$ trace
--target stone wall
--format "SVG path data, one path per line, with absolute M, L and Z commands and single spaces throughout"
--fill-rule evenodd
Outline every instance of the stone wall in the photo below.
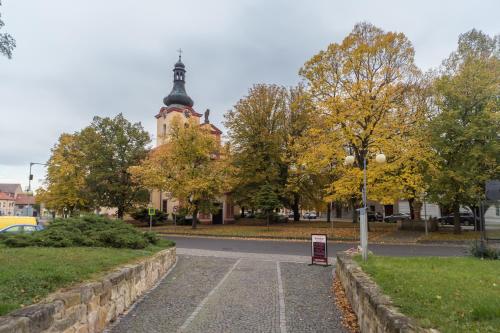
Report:
M 344 288 L 347 297 L 353 309 L 357 316 L 359 325 L 362 333 L 383 332 L 439 332 L 431 329 L 424 329 L 418 326 L 413 320 L 399 312 L 393 305 L 389 297 L 383 294 L 377 285 L 368 275 L 364 273 L 356 262 L 347 254 L 339 253 L 337 257 L 336 272 L 338 277 Z
M 51 332 L 86 333 L 102 332 L 108 323 L 114 320 L 130 306 L 137 298 L 150 289 L 162 278 L 173 265 L 176 259 L 176 248 L 171 248 L 162 251 L 136 264 L 125 265 L 96 281 L 83 284 L 65 291 L 49 295 L 44 301 L 13 312 L 6 316 L 0 317 L 0 333 L 18 333 Z

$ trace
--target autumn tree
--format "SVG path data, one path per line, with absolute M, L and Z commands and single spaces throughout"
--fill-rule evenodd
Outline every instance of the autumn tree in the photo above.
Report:
M 459 210 L 461 205 L 475 206 L 479 200 L 484 199 L 484 190 L 485 182 L 500 177 L 500 143 L 499 139 L 500 127 L 499 111 L 500 107 L 500 70 L 499 37 L 492 38 L 474 29 L 459 36 L 458 47 L 444 62 L 439 75 L 434 82 L 434 97 L 437 113 L 430 123 L 428 130 L 431 145 L 436 154 L 436 168 L 431 170 L 429 183 L 431 196 L 436 201 L 451 208 L 454 213 L 455 232 L 459 233 L 461 229 L 459 217 Z
M 232 149 L 232 158 L 237 171 L 236 176 L 237 181 L 233 192 L 240 205 L 253 205 L 255 196 L 265 184 L 273 187 L 283 206 L 291 208 L 294 212 L 294 219 L 299 220 L 299 210 L 301 203 L 305 200 L 313 201 L 314 193 L 318 192 L 314 183 L 315 178 L 304 169 L 299 160 L 302 149 L 301 139 L 310 127 L 314 109 L 310 96 L 303 85 L 287 88 L 279 86 L 259 84 L 251 88 L 247 96 L 241 99 L 226 116 L 226 126 L 229 130 L 229 136 Z
M 45 186 L 37 190 L 36 198 L 38 202 L 43 202 L 47 208 L 60 213 L 66 213 L 70 215 L 81 210 L 85 211 L 93 207 L 93 201 L 86 189 L 85 177 L 86 173 L 84 165 L 81 163 L 84 158 L 78 139 L 78 134 L 62 134 L 59 138 L 58 143 L 52 148 L 51 155 L 47 165 L 47 172 L 45 180 Z
M 373 185 L 380 182 L 376 175 L 384 174 L 384 170 L 394 163 L 396 159 L 401 159 L 405 156 L 413 156 L 418 159 L 417 152 L 402 155 L 399 151 L 395 151 L 393 147 L 402 147 L 413 130 L 424 109 L 412 103 L 413 97 L 420 90 L 420 73 L 414 62 L 414 50 L 410 42 L 403 33 L 386 32 L 368 23 L 359 23 L 341 43 L 330 44 L 327 49 L 314 56 L 305 64 L 300 73 L 306 80 L 322 118 L 320 131 L 314 133 L 318 146 L 324 148 L 331 147 L 330 152 L 323 155 L 333 157 L 337 175 L 328 188 L 328 199 L 335 201 L 349 201 L 354 206 L 358 205 L 361 198 L 363 162 L 366 158 L 368 165 L 368 198 L 392 203 L 401 194 L 395 191 L 391 194 L 378 190 Z M 383 166 L 371 163 L 373 156 L 380 152 L 386 153 L 389 162 Z M 343 165 L 342 161 L 349 152 L 355 156 L 357 168 L 350 168 Z M 389 178 L 386 172 L 386 184 L 396 185 L 403 169 L 399 168 L 395 177 Z M 358 219 L 354 216 L 353 221 Z
M 131 123 L 120 114 L 114 118 L 105 118 L 95 117 L 91 125 L 73 134 L 63 134 L 54 148 L 48 163 L 48 170 L 45 182 L 45 187 L 40 190 L 38 196 L 40 201 L 45 202 L 48 206 L 60 211 L 65 208 L 71 212 L 77 210 L 88 210 L 102 206 L 109 207 L 116 207 L 118 217 L 122 218 L 125 212 L 135 209 L 138 204 L 142 204 L 148 202 L 148 190 L 132 179 L 128 170 L 131 166 L 138 165 L 146 156 L 148 151 L 146 146 L 150 141 L 149 135 L 145 132 L 140 123 Z
M 10 34 L 6 33 L 0 33 L 0 53 L 6 56 L 10 59 L 12 56 L 13 49 L 16 47 L 16 42 L 15 40 Z M 0 29 L 5 25 L 0 14 Z M 1 0 L 0 1 L 0 6 L 2 5 Z
M 274 188 L 278 193 L 282 193 L 286 182 L 287 165 L 284 159 L 287 120 L 287 91 L 283 86 L 259 84 L 250 89 L 248 95 L 238 101 L 234 108 L 225 115 L 225 125 L 228 129 L 228 135 L 230 140 L 232 159 L 236 172 L 235 176 L 236 182 L 233 193 L 236 202 L 243 206 L 253 205 L 252 199 L 263 185 L 268 184 Z
M 209 131 L 201 127 L 193 120 L 188 120 L 185 124 L 178 119 L 174 119 L 166 137 L 166 143 L 154 149 L 146 159 L 138 166 L 129 168 L 135 178 L 148 188 L 168 192 L 174 197 L 179 199 L 182 205 L 193 216 L 192 227 L 196 229 L 198 213 L 215 213 L 214 203 L 220 200 L 221 196 L 228 192 L 231 173 L 231 169 L 228 164 L 225 152 Z

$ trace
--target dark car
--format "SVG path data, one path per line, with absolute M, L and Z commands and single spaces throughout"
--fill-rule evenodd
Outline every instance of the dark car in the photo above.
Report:
M 40 225 L 15 224 L 17 225 L 12 225 L 8 227 L 4 228 L 0 230 L 0 234 L 11 234 L 26 233 L 30 233 L 41 230 L 44 228 Z
M 460 212 L 460 223 L 467 226 L 474 225 L 474 216 L 472 213 L 468 212 Z M 438 218 L 438 222 L 442 224 L 446 224 L 453 225 L 454 223 L 454 214 L 450 214 L 452 215 L 447 215 L 440 218 Z M 478 220 L 477 216 L 476 218 L 476 222 Z
M 397 221 L 410 220 L 411 218 L 409 214 L 401 213 L 397 213 L 392 215 L 387 216 L 384 218 L 384 222 L 392 223 L 396 223 Z
M 383 217 L 381 213 L 377 212 L 368 211 L 367 214 L 367 218 L 369 222 L 376 221 L 382 221 L 383 219 Z

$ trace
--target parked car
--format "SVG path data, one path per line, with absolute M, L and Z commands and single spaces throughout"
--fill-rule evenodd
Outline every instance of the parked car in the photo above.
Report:
M 383 221 L 383 217 L 381 213 L 377 212 L 368 211 L 367 214 L 367 218 L 369 222 L 376 221 Z
M 304 214 L 303 217 L 305 219 L 315 219 L 317 218 L 317 214 L 314 212 L 308 212 Z
M 412 217 L 408 214 L 404 213 L 398 213 L 391 215 L 387 216 L 384 218 L 384 222 L 391 223 L 396 223 L 397 221 L 410 220 L 411 218 Z
M 460 223 L 467 226 L 474 225 L 474 216 L 472 213 L 468 212 L 460 212 Z M 446 224 L 453 225 L 454 223 L 454 214 L 449 214 L 451 215 L 447 215 L 440 218 L 438 218 L 438 222 L 442 224 Z M 476 216 L 476 220 L 478 221 L 479 220 Z
M 26 233 L 30 233 L 44 229 L 43 226 L 39 225 L 18 224 L 17 224 L 16 225 L 12 225 L 8 227 L 1 229 L 0 230 L 0 234 L 11 234 Z
M 248 211 L 244 213 L 244 216 L 247 218 L 255 218 L 255 214 L 253 212 L 249 211 Z

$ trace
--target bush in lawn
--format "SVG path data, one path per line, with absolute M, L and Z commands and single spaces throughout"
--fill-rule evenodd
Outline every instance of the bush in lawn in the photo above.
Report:
M 500 250 L 481 243 L 480 241 L 476 241 L 472 243 L 470 250 L 471 255 L 475 256 L 476 257 L 488 259 L 500 259 Z
M 126 248 L 139 249 L 144 248 L 151 244 L 156 244 L 158 241 L 158 237 L 150 233 L 144 233 L 125 223 L 121 220 L 112 220 L 107 218 L 90 215 L 87 216 L 56 220 L 48 225 L 44 230 L 36 232 L 30 235 L 25 234 L 11 235 L 0 241 L 7 246 L 17 247 L 26 246 L 64 247 L 77 246 Z
M 148 208 L 141 208 L 131 214 L 131 215 L 135 220 L 143 222 L 149 223 L 150 219 Z M 157 209 L 155 209 L 155 215 L 152 216 L 152 224 L 155 225 L 158 223 L 166 222 L 168 218 L 168 213 L 163 212 Z
M 272 212 L 270 216 L 270 222 L 273 223 L 284 223 L 288 222 L 288 217 L 277 214 L 279 213 L 273 212 Z M 266 214 L 262 212 L 259 212 L 254 216 L 258 219 L 267 219 L 267 215 Z
M 188 214 L 188 210 L 185 208 L 181 208 L 177 213 L 175 219 L 176 224 L 179 225 L 191 225 L 192 223 L 192 217 L 186 217 Z

